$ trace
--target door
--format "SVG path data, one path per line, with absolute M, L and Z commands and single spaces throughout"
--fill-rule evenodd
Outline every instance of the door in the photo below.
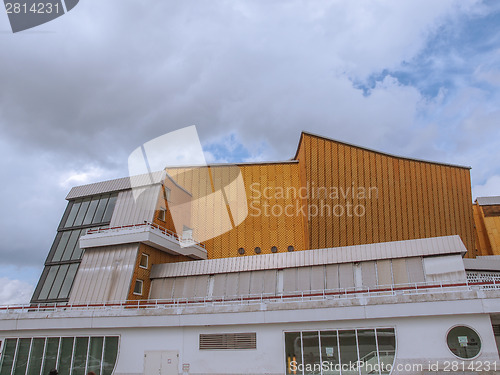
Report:
M 178 375 L 178 351 L 147 351 L 144 355 L 144 375 Z

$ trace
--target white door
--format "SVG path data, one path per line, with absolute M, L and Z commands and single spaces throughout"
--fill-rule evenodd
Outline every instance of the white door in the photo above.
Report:
M 178 351 L 147 351 L 144 355 L 144 375 L 178 375 Z

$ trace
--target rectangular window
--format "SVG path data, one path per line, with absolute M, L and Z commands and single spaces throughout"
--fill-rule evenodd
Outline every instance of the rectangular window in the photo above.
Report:
M 217 350 L 224 349 L 228 350 L 251 349 L 256 349 L 256 333 L 231 333 L 227 334 L 200 334 L 199 339 L 199 350 Z
M 88 372 L 92 371 L 99 375 L 111 375 L 116 363 L 119 341 L 118 335 L 108 337 L 54 337 L 46 338 L 42 337 L 30 338 L 9 338 L 5 340 L 3 351 L 0 363 L 0 375 L 47 375 L 52 369 L 57 368 L 60 375 L 84 375 Z
M 166 210 L 162 208 L 159 211 L 158 215 L 158 219 L 162 221 L 165 221 L 166 219 Z
M 146 269 L 148 268 L 148 264 L 149 256 L 146 254 L 142 253 L 141 256 L 140 262 L 139 266 L 144 269 Z
M 143 291 L 143 281 L 138 279 L 135 282 L 134 290 L 133 294 L 136 295 L 142 295 Z
M 168 202 L 170 202 L 171 190 L 169 188 L 165 187 L 164 194 L 164 199 Z

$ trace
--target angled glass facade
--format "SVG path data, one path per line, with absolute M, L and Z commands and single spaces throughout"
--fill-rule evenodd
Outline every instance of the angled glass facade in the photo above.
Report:
M 69 202 L 59 226 L 57 234 L 45 263 L 45 268 L 31 300 L 32 303 L 46 303 L 67 302 L 79 266 L 84 252 L 79 246 L 79 239 L 90 228 L 107 226 L 111 220 L 118 194 L 113 194 L 104 194 L 73 200 Z

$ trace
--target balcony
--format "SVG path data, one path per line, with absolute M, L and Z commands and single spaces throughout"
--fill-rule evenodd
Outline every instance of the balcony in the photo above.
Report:
M 87 233 L 80 238 L 80 248 L 84 249 L 125 244 L 130 243 L 142 243 L 157 249 L 173 255 L 184 255 L 193 259 L 207 259 L 207 252 L 204 245 L 191 239 L 182 239 L 176 233 L 152 223 L 148 222 L 140 224 L 128 225 L 116 227 L 92 229 L 88 230 Z

